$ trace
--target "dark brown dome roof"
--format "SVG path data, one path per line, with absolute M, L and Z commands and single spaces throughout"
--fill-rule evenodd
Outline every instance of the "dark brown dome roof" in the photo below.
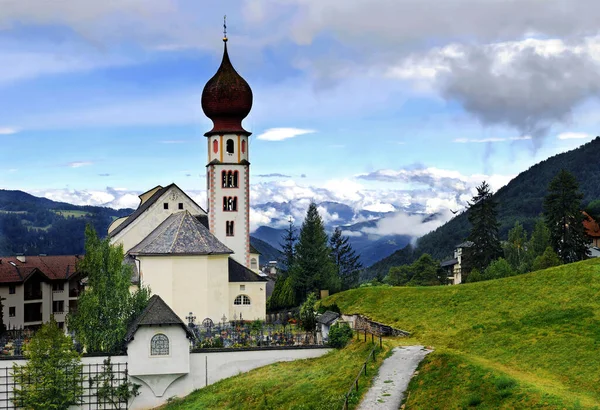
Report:
M 204 88 L 201 101 L 203 110 L 207 117 L 213 121 L 213 129 L 204 135 L 208 136 L 216 134 L 232 133 L 249 135 L 251 134 L 242 128 L 242 121 L 250 112 L 252 105 L 253 97 L 251 88 L 248 84 L 236 71 L 233 67 L 230 61 L 227 50 L 227 43 L 225 39 L 223 59 L 220 66 L 216 73 L 207 83 Z

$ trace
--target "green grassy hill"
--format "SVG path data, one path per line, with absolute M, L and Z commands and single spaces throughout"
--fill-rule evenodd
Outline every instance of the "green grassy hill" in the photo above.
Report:
M 432 346 L 437 350 L 422 363 L 420 374 L 411 383 L 407 408 L 460 408 L 472 406 L 484 408 L 593 408 L 600 405 L 600 258 L 498 280 L 457 286 L 417 288 L 385 287 L 361 288 L 333 295 L 322 302 L 327 305 L 335 302 L 344 313 L 359 313 L 376 320 L 413 333 L 412 341 Z

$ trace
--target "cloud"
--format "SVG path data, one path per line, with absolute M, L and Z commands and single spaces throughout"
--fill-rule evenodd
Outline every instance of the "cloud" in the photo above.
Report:
M 256 177 L 269 178 L 292 178 L 290 177 L 292 176 L 279 173 L 272 173 L 268 174 L 260 174 L 256 175 Z
M 263 134 L 258 135 L 257 139 L 268 141 L 280 141 L 296 137 L 302 135 L 313 133 L 316 131 L 312 130 L 293 128 L 272 128 L 267 130 Z
M 451 219 L 453 215 L 450 211 L 446 209 L 441 212 L 436 218 L 427 219 L 430 215 L 412 215 L 402 212 L 398 212 L 391 216 L 387 216 L 382 218 L 377 222 L 375 227 L 366 227 L 361 230 L 367 234 L 383 236 L 392 235 L 406 235 L 414 237 L 420 237 L 434 230 Z
M 583 133 L 579 132 L 565 132 L 558 135 L 557 138 L 562 140 L 573 139 L 584 139 L 593 138 L 592 134 Z
M 74 161 L 76 162 L 71 162 L 67 164 L 68 167 L 75 168 L 79 168 L 85 166 L 89 166 L 93 164 L 93 162 L 89 161 Z
M 111 174 L 109 173 L 101 173 L 99 174 L 98 175 L 98 176 L 105 177 L 111 176 Z
M 0 127 L 0 135 L 10 135 L 18 133 L 20 130 L 16 128 L 10 127 Z
M 489 143 L 500 142 L 511 141 L 526 140 L 530 140 L 533 138 L 530 136 L 522 136 L 520 137 L 512 137 L 504 138 L 496 137 L 477 139 L 458 138 L 453 140 L 454 143 Z
M 300 177 L 302 178 L 306 178 L 306 174 L 301 174 Z

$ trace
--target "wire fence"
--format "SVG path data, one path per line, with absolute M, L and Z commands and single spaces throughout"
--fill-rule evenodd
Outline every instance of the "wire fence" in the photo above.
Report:
M 371 342 L 374 346 L 368 355 L 366 359 L 353 382 L 344 397 L 344 402 L 342 410 L 348 410 L 348 405 L 354 391 L 358 392 L 359 388 L 359 381 L 362 376 L 367 376 L 367 372 L 369 360 L 376 361 L 376 356 L 377 350 L 382 348 L 382 339 L 381 334 L 375 334 L 369 332 L 371 336 Z M 362 340 L 361 333 L 365 334 L 364 335 L 364 342 L 367 342 L 367 330 L 366 329 L 362 330 L 357 330 L 357 339 Z M 378 338 L 379 345 L 375 344 L 377 343 L 376 338 Z
M 54 394 L 51 389 L 60 389 L 62 394 L 70 389 L 78 398 L 78 407 L 82 409 L 94 410 L 109 409 L 128 409 L 128 400 L 122 393 L 121 386 L 127 386 L 129 379 L 127 363 L 110 363 L 85 364 L 74 367 L 66 367 L 55 372 L 54 377 L 58 378 L 49 383 L 43 383 L 48 375 L 25 374 L 19 371 L 15 372 L 12 367 L 0 369 L 0 409 L 15 409 L 22 408 L 17 390 L 27 390 L 31 393 L 41 396 Z M 78 387 L 73 384 L 74 380 L 78 383 Z

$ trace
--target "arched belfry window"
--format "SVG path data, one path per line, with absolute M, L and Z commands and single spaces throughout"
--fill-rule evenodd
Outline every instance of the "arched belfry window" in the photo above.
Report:
M 246 152 L 246 141 L 244 140 L 242 140 L 241 145 L 241 152 L 244 153 Z
M 233 154 L 234 152 L 234 142 L 232 139 L 228 139 L 226 142 L 226 152 L 229 154 Z
M 222 187 L 225 188 L 237 188 L 238 186 L 238 180 L 239 172 L 237 171 L 233 171 L 229 170 L 231 171 L 222 171 Z
M 160 333 L 153 336 L 151 340 L 151 356 L 162 356 L 169 355 L 169 340 L 167 336 L 161 333 Z
M 224 198 L 223 196 L 223 211 L 237 211 L 237 197 L 228 196 L 230 197 L 225 196 Z
M 234 303 L 234 305 L 250 305 L 251 303 L 250 298 L 246 295 L 239 295 L 235 298 Z
M 215 154 L 218 153 L 219 144 L 217 140 L 215 139 L 213 142 L 213 151 Z

